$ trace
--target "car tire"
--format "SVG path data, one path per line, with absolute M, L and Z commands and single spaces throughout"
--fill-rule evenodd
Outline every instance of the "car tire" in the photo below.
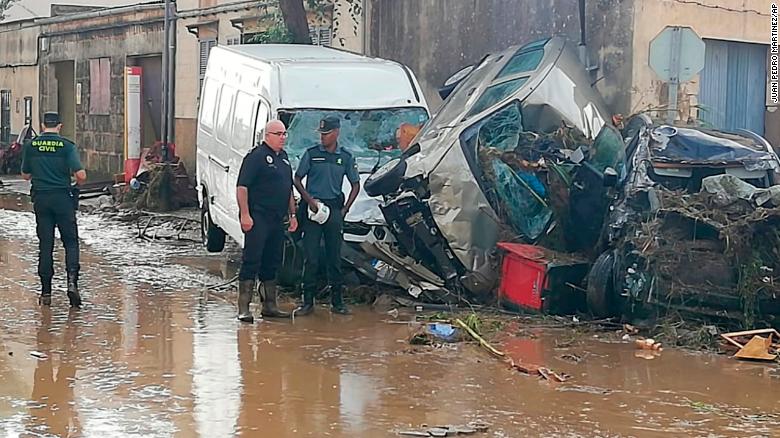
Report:
M 213 223 L 208 206 L 208 197 L 204 195 L 204 204 L 201 209 L 201 237 L 204 245 L 208 252 L 220 252 L 224 249 L 226 237 L 226 232 Z
M 364 189 L 368 195 L 374 197 L 387 195 L 393 193 L 400 187 L 407 165 L 405 161 L 401 158 L 396 158 L 386 163 L 367 178 Z
M 595 317 L 604 318 L 616 316 L 616 304 L 617 298 L 614 279 L 615 261 L 615 255 L 613 251 L 608 251 L 601 254 L 593 264 L 588 275 L 587 296 L 587 305 L 589 310 Z

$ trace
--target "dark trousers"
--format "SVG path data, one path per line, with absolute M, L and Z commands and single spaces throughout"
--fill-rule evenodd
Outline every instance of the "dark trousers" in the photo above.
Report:
M 304 303 L 312 303 L 317 289 L 317 282 L 320 264 L 320 251 L 321 243 L 324 239 L 325 253 L 325 264 L 328 282 L 331 287 L 332 304 L 336 306 L 341 305 L 340 301 L 343 284 L 341 265 L 341 248 L 343 240 L 343 219 L 341 213 L 344 202 L 342 198 L 334 200 L 322 200 L 330 209 L 329 219 L 322 225 L 308 219 L 307 204 L 302 203 L 301 209 L 298 215 L 303 234 L 303 242 L 305 253 L 305 259 L 303 279 Z
M 249 210 L 254 223 L 252 230 L 244 233 L 244 244 L 241 267 L 239 273 L 239 281 L 252 280 L 258 279 L 262 281 L 272 280 L 276 278 L 277 271 L 281 263 L 285 233 L 283 226 L 283 216 L 258 209 Z
M 66 268 L 67 272 L 77 274 L 80 268 L 79 261 L 79 245 L 77 224 L 73 199 L 67 190 L 53 192 L 42 192 L 33 194 L 33 204 L 37 227 L 36 228 L 39 241 L 39 255 L 38 274 L 43 279 L 51 279 L 54 274 L 53 260 L 54 238 L 55 225 L 59 231 L 65 251 Z

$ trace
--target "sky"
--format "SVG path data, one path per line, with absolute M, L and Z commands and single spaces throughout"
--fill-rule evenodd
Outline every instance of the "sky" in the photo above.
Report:
M 6 18 L 3 22 L 8 22 L 33 18 L 50 17 L 51 5 L 54 4 L 110 7 L 115 6 L 120 6 L 147 2 L 150 0 L 19 0 L 12 5 L 6 13 Z

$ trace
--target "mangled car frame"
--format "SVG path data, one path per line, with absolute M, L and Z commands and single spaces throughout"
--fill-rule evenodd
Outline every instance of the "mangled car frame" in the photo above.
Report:
M 498 279 L 495 251 L 497 241 L 515 238 L 534 243 L 551 235 L 554 227 L 552 197 L 540 178 L 558 178 L 572 186 L 579 179 L 583 194 L 588 193 L 587 186 L 596 183 L 595 192 L 601 193 L 603 174 L 613 172 L 610 168 L 622 160 L 622 142 L 619 132 L 611 126 L 606 108 L 599 94 L 595 92 L 570 43 L 561 38 L 551 38 L 488 55 L 463 78 L 441 109 L 424 127 L 416 138 L 416 144 L 400 157 L 388 162 L 367 180 L 366 189 L 369 194 L 384 196 L 383 213 L 397 241 L 393 247 L 383 249 L 397 260 L 415 260 L 414 272 L 425 272 L 427 281 L 433 277 L 448 290 L 464 291 L 474 298 L 484 298 L 492 292 Z M 581 162 L 588 153 L 591 162 L 578 166 L 557 166 L 557 162 Z M 540 176 L 538 167 L 542 164 L 553 171 Z M 578 145 L 594 144 L 594 150 L 586 151 Z M 600 135 L 610 141 L 594 141 Z M 599 236 L 596 227 L 592 241 Z
M 776 154 L 765 139 L 749 131 L 727 132 L 701 128 L 654 125 L 648 117 L 641 115 L 630 120 L 624 130 L 627 148 L 625 171 L 606 219 L 600 247 L 603 251 L 595 261 L 588 278 L 588 302 L 590 310 L 601 316 L 621 314 L 643 318 L 668 311 L 736 326 L 752 326 L 758 323 L 777 324 L 780 313 L 780 301 L 773 273 L 778 267 L 780 238 L 776 230 L 780 220 L 780 186 L 773 186 L 780 163 Z

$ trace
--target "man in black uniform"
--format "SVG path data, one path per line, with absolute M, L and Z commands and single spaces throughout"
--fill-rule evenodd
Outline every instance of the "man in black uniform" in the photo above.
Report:
M 237 184 L 237 200 L 239 209 L 241 228 L 244 233 L 244 246 L 239 278 L 238 319 L 243 322 L 253 323 L 254 319 L 249 308 L 254 290 L 255 282 L 258 277 L 265 291 L 261 316 L 270 317 L 289 317 L 288 313 L 280 311 L 277 304 L 277 294 L 276 273 L 281 262 L 284 239 L 283 222 L 288 211 L 290 216 L 289 230 L 294 232 L 297 227 L 297 220 L 295 214 L 295 203 L 292 193 L 292 172 L 287 154 L 283 149 L 287 134 L 284 124 L 277 120 L 272 120 L 265 127 L 264 140 L 260 145 L 254 148 L 244 157 L 239 173 Z
M 79 258 L 79 246 L 76 213 L 78 195 L 71 185 L 71 175 L 75 176 L 77 185 L 86 181 L 86 173 L 80 162 L 79 155 L 74 143 L 59 135 L 62 126 L 59 114 L 52 112 L 43 114 L 42 134 L 25 143 L 22 153 L 22 176 L 31 182 L 31 194 L 37 226 L 37 233 L 39 240 L 39 257 L 38 272 L 42 285 L 40 303 L 47 306 L 51 304 L 53 262 L 54 230 L 56 226 L 59 230 L 65 251 L 67 278 L 67 294 L 71 307 L 81 307 L 81 298 L 78 290 Z
M 325 244 L 327 277 L 331 290 L 332 312 L 339 314 L 349 314 L 349 310 L 343 301 L 343 283 L 341 269 L 341 253 L 343 220 L 359 193 L 359 176 L 357 166 L 353 156 L 337 144 L 340 130 L 340 119 L 335 116 L 328 116 L 320 121 L 319 131 L 321 138 L 321 144 L 308 149 L 305 153 L 295 174 L 294 183 L 303 200 L 300 212 L 305 252 L 304 281 L 304 304 L 296 311 L 296 315 L 306 315 L 312 313 L 319 269 L 320 243 L 324 237 Z M 317 213 L 319 201 L 331 210 L 328 219 L 322 225 L 308 218 L 307 206 L 313 213 Z M 351 191 L 346 203 L 342 190 L 342 184 L 345 176 L 351 184 Z M 305 190 L 302 181 L 303 177 L 307 178 Z

